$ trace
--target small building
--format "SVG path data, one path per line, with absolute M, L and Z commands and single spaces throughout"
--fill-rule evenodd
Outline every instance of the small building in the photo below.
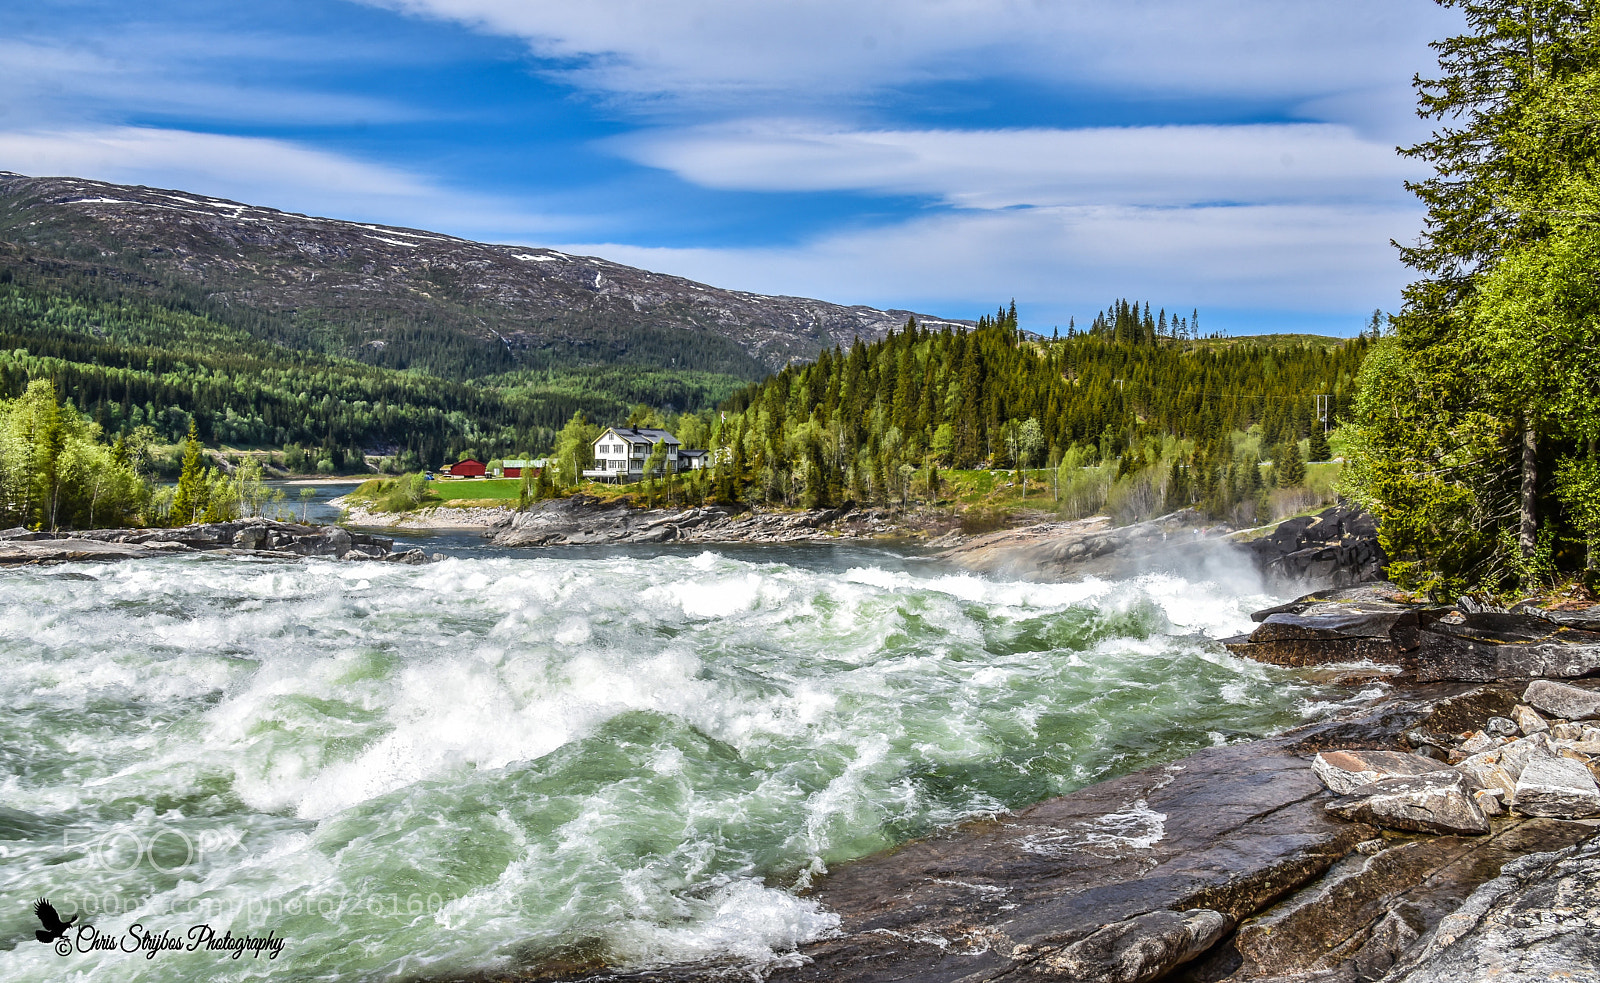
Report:
M 497 477 L 518 478 L 522 477 L 523 471 L 531 469 L 536 475 L 543 460 L 538 461 L 527 459 L 504 459 L 501 464 L 501 468 L 497 469 Z
M 468 459 L 457 463 L 444 470 L 454 477 L 485 477 L 487 469 L 483 463 L 473 459 Z
M 709 451 L 700 449 L 684 449 L 680 448 L 678 452 L 678 471 L 700 470 L 706 467 L 710 460 Z
M 646 428 L 624 428 L 612 427 L 605 430 L 593 444 L 595 467 L 581 471 L 584 478 L 622 483 L 644 479 L 644 465 L 657 444 L 665 444 L 665 459 L 655 473 L 656 478 L 680 471 L 679 456 L 680 441 L 666 430 Z

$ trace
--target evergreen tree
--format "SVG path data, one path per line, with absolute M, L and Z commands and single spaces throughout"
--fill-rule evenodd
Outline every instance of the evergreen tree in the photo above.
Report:
M 173 524 L 181 526 L 199 521 L 206 509 L 208 486 L 204 475 L 202 449 L 195 424 L 191 421 L 189 431 L 185 441 L 181 473 L 171 505 L 171 513 Z
M 1309 461 L 1318 462 L 1331 460 L 1332 453 L 1327 436 L 1321 425 L 1316 423 L 1311 429 L 1310 438 L 1307 457 Z
M 1433 166 L 1435 176 L 1409 186 L 1429 208 L 1422 237 L 1400 254 L 1422 276 L 1405 291 L 1405 305 L 1363 368 L 1345 490 L 1377 515 L 1394 579 L 1409 587 L 1445 595 L 1480 587 L 1497 591 L 1538 587 L 1532 563 L 1541 522 L 1549 525 L 1558 540 L 1581 533 L 1570 524 L 1583 505 L 1548 474 L 1591 458 L 1600 427 L 1593 397 L 1598 347 L 1591 282 L 1600 259 L 1591 220 L 1600 198 L 1593 176 L 1600 159 L 1600 135 L 1587 119 L 1600 88 L 1599 10 L 1591 0 L 1459 0 L 1469 32 L 1438 43 L 1442 76 L 1419 82 L 1420 112 L 1439 123 L 1434 135 L 1406 153 Z
M 1273 473 L 1277 486 L 1283 488 L 1293 488 L 1303 484 L 1306 476 L 1306 468 L 1298 449 L 1298 442 L 1292 439 L 1285 443 L 1274 465 Z

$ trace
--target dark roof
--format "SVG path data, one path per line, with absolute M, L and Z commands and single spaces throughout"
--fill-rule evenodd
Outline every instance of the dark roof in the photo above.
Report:
M 694 449 L 680 448 L 679 453 L 679 458 L 688 457 L 692 457 L 705 456 L 709 451 L 702 449 Z
M 681 443 L 671 433 L 661 429 L 645 428 L 633 428 L 611 427 L 609 431 L 624 439 L 650 443 L 665 442 L 671 445 L 678 445 Z

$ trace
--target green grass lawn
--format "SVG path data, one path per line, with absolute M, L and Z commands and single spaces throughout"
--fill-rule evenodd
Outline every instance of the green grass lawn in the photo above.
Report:
M 517 500 L 522 485 L 521 478 L 503 478 L 499 479 L 471 479 L 437 480 L 428 483 L 428 490 L 433 496 L 446 503 L 463 500 L 482 501 L 492 500 L 496 501 Z

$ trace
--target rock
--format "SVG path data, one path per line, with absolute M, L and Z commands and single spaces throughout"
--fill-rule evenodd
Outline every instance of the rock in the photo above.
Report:
M 1536 757 L 1555 757 L 1555 752 L 1544 733 L 1537 733 L 1527 737 L 1521 738 L 1499 749 L 1500 761 L 1513 776 L 1519 776 L 1530 760 Z
M 1519 705 L 1513 709 L 1511 718 L 1516 724 L 1521 733 L 1528 736 L 1549 731 L 1549 723 L 1539 714 L 1528 706 Z
M 1495 683 L 1478 687 L 1434 703 L 1417 735 L 1412 738 L 1413 747 L 1425 743 L 1443 747 L 1453 742 L 1451 735 L 1482 728 L 1487 718 L 1495 716 L 1509 717 L 1518 700 L 1517 690 L 1502 684 Z
M 1321 877 L 1256 916 L 1243 920 L 1235 933 L 1175 978 L 1183 983 L 1354 983 L 1379 979 L 1419 936 L 1425 936 L 1483 884 L 1498 875 L 1504 864 L 1531 853 L 1569 847 L 1592 834 L 1579 824 L 1543 819 L 1499 823 L 1490 835 L 1479 837 L 1435 836 L 1386 837 L 1362 842 Z
M 1580 740 L 1584 729 L 1581 725 L 1564 721 L 1558 721 L 1551 724 L 1549 735 L 1553 741 L 1560 741 L 1575 742 Z
M 540 502 L 496 525 L 495 545 L 532 547 L 600 543 L 727 542 L 787 543 L 842 537 L 867 538 L 886 525 L 886 514 L 874 511 L 861 512 L 850 502 L 836 509 L 815 509 L 802 512 L 754 511 L 722 506 L 674 510 L 637 508 L 627 497 L 607 500 L 581 494 Z
M 1249 646 L 1241 646 L 1231 640 L 1228 647 L 1237 654 L 1265 663 L 1300 667 L 1336 663 L 1363 661 L 1395 663 L 1404 661 L 1404 653 L 1418 646 L 1418 620 L 1415 612 L 1407 609 L 1363 610 L 1353 605 L 1330 612 L 1314 614 L 1281 612 L 1269 614 L 1248 638 Z
M 0 541 L 0 565 L 111 560 L 163 555 L 173 552 L 218 551 L 279 559 L 309 556 L 362 559 L 386 556 L 391 552 L 394 540 L 332 526 L 313 526 L 262 519 L 249 519 L 218 523 L 203 523 L 174 528 L 81 530 L 34 537 L 24 541 Z
M 1522 677 L 1574 678 L 1600 672 L 1600 633 L 1561 628 L 1548 621 L 1527 615 L 1477 611 L 1465 614 L 1460 624 L 1441 619 L 1424 627 L 1420 634 L 1420 644 L 1413 658 L 1414 676 L 1417 682 L 1461 681 L 1488 681 Z
M 1600 604 L 1585 609 L 1567 610 L 1559 610 L 1542 609 L 1532 605 L 1518 604 L 1513 607 L 1513 612 L 1525 614 L 1547 620 L 1559 626 L 1585 631 L 1600 632 Z
M 1312 770 L 1328 789 L 1340 795 L 1352 794 L 1361 787 L 1384 779 L 1416 776 L 1449 769 L 1445 763 L 1416 755 L 1390 751 L 1338 750 L 1318 753 L 1313 760 Z
M 1578 848 L 1524 857 L 1503 866 L 1500 876 L 1478 887 L 1454 913 L 1445 918 L 1401 959 L 1384 983 L 1550 983 L 1557 980 L 1596 980 L 1600 959 L 1600 855 L 1600 840 L 1592 839 Z
M 1519 729 L 1517 724 L 1510 719 L 1500 716 L 1491 716 L 1485 724 L 1485 732 L 1489 735 L 1499 737 L 1513 737 L 1518 733 Z
M 1497 787 L 1495 788 L 1480 788 L 1472 793 L 1473 800 L 1486 816 L 1497 816 L 1503 814 L 1506 810 L 1502 803 L 1505 794 L 1503 790 Z
M 1464 756 L 1469 756 L 1493 749 L 1496 745 L 1495 739 L 1483 732 L 1474 732 L 1456 749 Z
M 1487 833 L 1489 828 L 1486 818 L 1468 793 L 1463 775 L 1452 768 L 1415 776 L 1385 779 L 1362 787 L 1326 805 L 1327 812 L 1345 819 L 1404 831 L 1478 835 Z
M 1530 706 L 1570 721 L 1600 717 L 1600 693 L 1579 687 L 1539 678 L 1530 683 L 1524 692 L 1522 700 Z
M 1588 768 L 1578 762 L 1566 758 L 1538 756 L 1530 759 L 1518 778 L 1512 807 L 1521 815 L 1571 819 L 1583 818 L 1600 812 L 1600 790 Z
M 1521 768 L 1515 774 L 1503 764 L 1501 752 L 1492 751 L 1471 756 L 1455 766 L 1476 788 L 1495 790 L 1500 791 L 1502 801 L 1509 803 L 1515 794 L 1517 778 Z
M 1281 584 L 1320 583 L 1337 588 L 1380 579 L 1388 560 L 1377 538 L 1375 521 L 1370 514 L 1345 506 L 1335 506 L 1315 516 L 1290 519 L 1279 524 L 1271 533 L 1245 545 L 1257 567 L 1268 581 Z
M 1231 929 L 1233 923 L 1221 913 L 1206 908 L 1183 911 L 1157 911 L 1109 925 L 1081 940 L 1056 951 L 1041 955 L 1030 967 L 1035 972 L 1062 974 L 1069 979 L 1098 980 L 1107 983 L 1140 983 L 1157 978 L 1206 951 Z M 1024 961 L 1032 947 L 1022 947 Z

